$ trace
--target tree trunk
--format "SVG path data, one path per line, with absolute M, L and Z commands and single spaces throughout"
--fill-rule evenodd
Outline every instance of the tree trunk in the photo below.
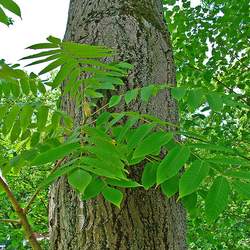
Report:
M 185 234 L 185 213 L 180 203 L 176 203 L 175 198 L 169 199 L 163 196 L 159 188 L 146 191 L 141 188 L 134 190 L 127 190 L 120 210 L 107 202 L 101 197 L 87 202 L 81 202 L 64 178 L 62 178 L 52 186 L 50 194 L 50 229 L 51 249 L 58 250 L 80 250 L 89 249 L 98 250 L 129 249 L 133 250 L 144 249 L 154 250 L 168 249 L 179 250 L 186 249 Z M 71 0 L 70 4 L 68 22 L 65 36 L 65 40 L 70 40 L 75 42 L 104 45 L 118 50 L 119 54 L 115 60 L 123 60 L 133 64 L 134 68 L 130 74 L 126 83 L 126 89 L 146 85 L 150 83 L 168 83 L 175 84 L 175 70 L 169 34 L 163 19 L 162 6 L 161 0 Z M 155 115 L 162 119 L 177 123 L 178 119 L 177 107 L 168 91 L 161 93 L 147 105 L 137 102 L 131 108 L 138 111 Z M 70 100 L 64 99 L 63 108 L 75 114 L 76 120 L 79 115 Z

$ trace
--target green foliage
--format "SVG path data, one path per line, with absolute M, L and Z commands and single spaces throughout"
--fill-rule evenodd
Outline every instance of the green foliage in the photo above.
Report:
M 198 189 L 198 200 L 194 209 L 188 209 L 191 217 L 189 225 L 189 248 L 194 249 L 248 249 L 249 242 L 243 242 L 250 236 L 247 227 L 247 214 L 244 210 L 247 206 L 235 193 L 237 189 L 234 183 L 249 185 L 249 139 L 249 66 L 247 25 L 248 21 L 248 1 L 209 1 L 203 0 L 201 4 L 195 7 L 190 7 L 190 0 L 184 0 L 180 6 L 176 1 L 166 1 L 165 17 L 172 37 L 175 60 L 177 67 L 177 88 L 172 90 L 172 94 L 179 102 L 179 110 L 181 119 L 180 123 L 182 132 L 188 129 L 185 140 L 202 160 L 210 158 L 208 165 L 210 169 L 208 175 L 202 182 Z M 229 200 L 229 210 L 226 210 L 216 223 L 210 225 L 204 220 L 205 214 L 204 201 L 207 195 L 207 188 L 212 186 L 213 181 L 220 173 L 230 184 L 230 192 L 229 196 L 236 200 L 236 204 L 232 204 L 232 199 Z M 222 200 L 212 206 L 212 215 L 205 215 L 213 217 L 226 205 L 226 199 L 227 184 L 225 184 Z M 197 171 L 189 185 L 194 185 L 196 181 L 201 180 L 202 174 L 199 179 Z M 195 90 L 196 96 L 189 95 L 191 90 Z M 187 178 L 189 167 L 182 177 Z M 193 138 L 200 138 L 200 144 Z M 183 202 L 187 208 L 185 198 Z M 231 156 L 233 150 L 236 154 Z M 239 216 L 241 222 L 237 222 Z M 215 198 L 212 194 L 208 196 Z M 240 204 L 244 204 L 243 209 Z
M 6 14 L 4 10 L 5 9 L 11 12 L 20 17 L 21 17 L 21 11 L 18 5 L 12 0 L 0 0 L 0 23 L 2 23 L 8 26 L 10 25 L 12 21 L 11 20 Z
M 205 178 L 206 178 L 209 172 L 209 166 L 204 162 L 200 160 L 196 160 L 198 161 L 194 161 L 189 168 L 185 172 L 182 176 L 180 180 L 179 189 L 180 197 L 183 197 L 192 193 L 197 190 L 197 189 Z
M 238 250 L 249 250 L 249 237 L 250 233 L 249 226 L 249 220 L 250 216 L 249 211 L 249 201 L 244 201 L 240 200 L 237 196 L 233 196 L 231 201 L 227 210 L 225 210 L 221 216 L 217 219 L 215 223 L 209 224 L 204 220 L 205 214 L 203 213 L 204 209 L 203 201 L 199 200 L 200 205 L 201 207 L 200 216 L 188 218 L 188 241 L 189 249 L 202 249 L 206 250 L 215 249 L 224 249 L 229 250 L 233 249 Z
M 81 193 L 85 193 L 84 192 L 86 188 L 90 183 L 92 179 L 92 176 L 88 173 L 82 169 L 80 168 L 73 170 L 68 176 L 68 181 L 71 185 L 74 188 Z
M 1 173 L 0 177 L 12 182 L 14 174 L 18 175 L 27 169 L 34 168 L 38 171 L 44 171 L 43 178 L 37 185 L 36 195 L 59 177 L 64 176 L 84 201 L 101 195 L 117 207 L 121 207 L 124 188 L 160 188 L 166 197 L 178 196 L 191 216 L 195 217 L 204 212 L 208 222 L 212 223 L 218 218 L 236 192 L 244 199 L 249 199 L 249 165 L 250 165 L 248 124 L 249 112 L 249 87 L 247 79 L 246 58 L 245 10 L 235 1 L 223 4 L 218 1 L 203 1 L 202 5 L 191 9 L 189 1 L 184 0 L 182 6 L 176 5 L 174 0 L 166 3 L 175 5 L 164 11 L 169 25 L 175 50 L 175 58 L 177 62 L 177 88 L 166 83 L 149 85 L 122 93 L 118 91 L 133 66 L 125 62 L 113 63 L 105 63 L 105 58 L 113 56 L 116 52 L 106 47 L 66 42 L 51 36 L 47 38 L 47 42 L 33 45 L 27 48 L 37 51 L 22 60 L 32 60 L 27 66 L 47 63 L 38 76 L 33 73 L 29 75 L 15 65 L 7 65 L 4 61 L 0 61 L 0 137 L 1 141 L 0 156 L 2 160 L 0 164 Z M 179 104 L 180 126 L 150 115 L 127 111 L 116 113 L 115 108 L 121 103 L 128 106 L 135 101 L 149 103 L 162 90 L 168 90 Z M 48 98 L 53 92 L 57 93 L 62 85 L 61 98 L 70 98 L 75 104 L 75 112 L 82 114 L 76 121 L 71 109 L 65 113 L 59 100 L 57 105 Z M 141 181 L 132 179 L 129 174 L 131 167 L 143 167 Z M 18 15 L 18 11 L 12 1 L 0 1 L 1 5 Z M 230 21 L 232 30 L 242 30 L 240 38 L 224 30 Z M 57 69 L 54 79 L 42 80 L 40 76 Z M 0 21 L 6 23 L 2 9 L 0 7 Z M 212 48 L 212 57 L 207 57 L 206 50 Z M 237 19 L 231 8 L 237 9 Z M 30 204 L 25 201 L 28 208 Z M 238 13 L 239 8 L 243 13 Z

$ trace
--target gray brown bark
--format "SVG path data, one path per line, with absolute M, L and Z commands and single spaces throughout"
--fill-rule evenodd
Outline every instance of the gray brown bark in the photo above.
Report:
M 125 198 L 120 210 L 105 201 L 100 197 L 88 202 L 81 202 L 66 182 L 64 177 L 51 187 L 50 200 L 50 229 L 51 249 L 62 250 L 94 249 L 92 250 L 119 249 L 124 250 L 129 249 L 133 250 L 144 249 L 153 250 L 166 249 L 179 250 L 186 249 L 185 238 L 185 213 L 180 203 L 176 203 L 174 198 L 167 200 L 161 193 L 159 188 L 146 191 L 142 189 L 130 190 L 125 191 Z M 134 65 L 134 69 L 130 74 L 126 83 L 126 89 L 146 85 L 150 83 L 168 83 L 175 84 L 175 70 L 169 34 L 163 20 L 161 0 L 71 0 L 65 39 L 81 43 L 105 45 L 118 50 L 120 55 L 114 59 L 128 61 Z M 177 123 L 178 117 L 176 105 L 168 91 L 162 92 L 147 105 L 135 101 L 130 108 L 145 113 L 153 114 L 162 119 Z M 79 117 L 79 112 L 75 110 L 71 100 L 65 99 L 63 106 L 69 112 L 74 113 L 75 118 Z M 130 174 L 138 176 L 138 172 Z

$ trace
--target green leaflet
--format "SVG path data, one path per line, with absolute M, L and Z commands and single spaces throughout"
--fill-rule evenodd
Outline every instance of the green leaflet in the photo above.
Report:
M 22 141 L 28 139 L 26 138 L 30 137 L 31 133 L 29 129 L 28 128 L 25 132 L 23 131 L 22 130 L 21 139 Z
M 196 214 L 197 208 L 196 209 L 197 199 L 197 193 L 195 192 L 193 193 L 188 195 L 182 198 L 181 200 L 184 206 L 187 210 L 191 216 Z
M 45 94 L 46 93 L 46 89 L 43 83 L 41 82 L 43 81 L 38 80 L 37 83 L 37 87 L 39 91 L 41 94 Z
M 103 180 L 97 177 L 96 178 L 92 178 L 92 180 L 88 186 L 86 188 L 83 195 L 82 194 L 82 199 L 84 200 L 88 200 L 95 197 L 101 193 L 106 185 L 103 181 Z
M 214 181 L 207 195 L 205 202 L 205 209 L 206 215 L 208 219 L 210 222 L 214 221 L 225 208 L 227 206 L 228 202 L 229 191 L 230 191 L 229 185 L 227 181 L 228 180 L 221 176 L 218 176 Z
M 11 92 L 10 86 L 5 80 L 1 80 L 2 90 L 2 91 L 6 98 L 7 97 L 10 95 L 10 90 Z
M 69 76 L 69 80 L 68 80 L 64 89 L 64 92 L 65 94 L 71 91 L 72 90 L 74 90 L 74 88 L 79 77 L 80 73 L 80 69 L 81 68 L 78 67 L 74 68 Z
M 87 186 L 88 186 L 92 179 L 92 176 L 88 173 L 82 169 L 80 168 L 74 170 L 69 174 L 68 175 L 68 181 L 71 186 L 78 191 L 83 194 Z
M 109 101 L 109 103 L 108 103 L 110 108 L 115 106 L 119 104 L 121 100 L 121 96 L 115 95 L 111 97 Z
M 0 22 L 1 22 L 8 26 L 9 24 L 9 20 L 5 13 L 1 7 L 0 5 Z
M 96 155 L 96 157 L 100 160 L 105 162 L 105 164 L 110 165 L 111 168 L 118 169 L 123 169 L 123 164 L 120 160 L 120 156 L 118 152 L 115 147 L 107 142 L 102 141 L 98 141 L 100 142 L 94 146 L 86 146 L 85 149 L 89 152 Z
M 110 187 L 106 187 L 102 192 L 103 195 L 105 199 L 113 204 L 119 208 L 123 198 L 123 193 L 120 191 L 116 189 Z
M 171 93 L 174 98 L 179 101 L 180 100 L 184 97 L 187 91 L 187 89 L 183 87 L 176 87 L 171 89 Z
M 3 124 L 3 128 L 2 130 L 5 135 L 9 133 L 9 132 L 13 126 L 16 119 L 19 113 L 20 108 L 16 105 L 12 107 L 12 108 L 5 118 Z
M 158 167 L 157 174 L 157 184 L 160 184 L 174 176 L 175 176 L 188 160 L 190 155 L 190 149 L 187 147 L 181 146 L 177 146 L 168 153 L 162 161 Z
M 209 168 L 207 164 L 203 161 L 199 160 L 195 160 L 191 165 L 185 172 L 182 176 L 179 183 L 179 192 L 180 197 L 183 197 L 192 193 L 197 190 L 197 189 L 202 182 L 205 177 L 207 177 L 207 176 L 209 172 Z
M 203 99 L 204 96 L 202 95 L 204 94 L 202 89 L 197 89 L 199 88 L 195 89 L 189 90 L 188 95 L 187 102 L 189 106 L 191 111 L 195 111 L 198 107 L 200 107 L 204 100 Z
M 128 139 L 128 148 L 132 150 L 133 149 L 144 139 L 155 126 L 154 124 L 144 124 L 135 129 L 135 130 L 132 135 Z
M 100 128 L 96 128 L 88 126 L 86 126 L 85 125 L 84 130 L 89 136 L 88 140 L 95 142 L 96 139 L 107 141 L 107 142 L 112 143 L 112 138 L 106 133 L 101 129 Z
M 173 135 L 172 133 L 168 133 L 161 131 L 157 131 L 159 132 L 154 132 L 152 133 L 147 137 L 139 143 L 135 150 L 133 155 L 133 159 L 139 158 L 150 154 L 159 154 L 160 152 L 161 147 L 165 144 L 170 140 L 172 139 Z
M 70 63 L 65 63 L 61 68 L 57 74 L 53 82 L 53 87 L 55 88 L 59 86 L 70 74 L 70 72 L 74 69 L 76 62 L 72 63 L 74 62 L 68 62 Z
M 56 60 L 51 63 L 38 73 L 40 74 L 38 75 L 42 75 L 51 71 L 57 68 L 66 62 L 61 58 L 60 58 Z
M 121 79 L 117 77 L 112 77 L 104 75 L 100 75 L 98 73 L 95 77 L 95 79 L 99 82 L 103 84 L 106 83 L 111 83 L 113 85 L 122 85 L 124 84 L 122 80 L 123 79 Z
M 250 172 L 238 170 L 226 170 L 228 171 L 224 172 L 224 175 L 231 177 L 237 178 L 241 179 L 250 180 Z
M 33 147 L 37 145 L 39 143 L 41 134 L 39 133 L 41 132 L 34 132 L 32 136 L 31 137 L 30 142 L 30 146 Z
M 21 17 L 21 11 L 18 5 L 12 0 L 0 0 L 0 5 L 1 5 L 8 10 L 20 17 Z
M 164 195 L 165 195 L 169 198 L 173 196 L 178 190 L 179 181 L 179 177 L 178 174 L 165 181 L 161 184 L 161 189 Z
M 223 103 L 222 98 L 220 94 L 215 92 L 212 92 L 207 95 L 207 100 L 211 109 L 216 112 L 220 112 L 223 108 Z
M 11 90 L 12 94 L 15 98 L 18 98 L 20 94 L 21 91 L 20 90 L 19 82 L 17 80 L 13 80 L 9 82 L 10 86 L 11 86 Z
M 56 129 L 60 124 L 61 119 L 62 117 L 61 113 L 57 111 L 55 111 L 52 116 L 51 121 L 53 128 Z
M 93 90 L 94 89 L 87 89 L 85 90 L 85 94 L 87 97 L 96 98 L 102 98 L 103 96 L 103 94 Z
M 55 161 L 61 159 L 66 156 L 68 155 L 80 147 L 81 146 L 77 143 L 71 143 L 69 144 L 63 144 L 59 146 L 48 150 L 38 155 L 31 163 L 33 165 L 40 165 Z
M 12 143 L 16 141 L 20 135 L 21 133 L 20 121 L 18 120 L 17 120 L 14 125 L 11 131 L 10 138 L 10 139 Z
M 46 126 L 48 115 L 49 110 L 47 106 L 40 106 L 37 111 L 37 115 L 36 113 L 37 119 L 37 126 L 39 132 L 43 131 Z
M 126 135 L 126 134 L 133 125 L 136 124 L 139 119 L 138 117 L 133 117 L 129 119 L 123 127 L 122 125 L 122 128 L 120 132 L 117 137 L 117 139 L 118 143 L 122 142 L 122 141 Z
M 82 164 L 81 167 L 81 168 L 85 169 L 85 170 L 100 176 L 102 176 L 110 178 L 116 178 L 125 179 L 125 175 L 123 174 L 122 170 L 116 167 L 115 168 L 104 161 L 102 160 L 90 157 L 83 157 L 80 162 Z
M 140 187 L 141 185 L 135 181 L 131 180 L 127 179 L 129 180 L 122 180 L 110 179 L 106 179 L 105 182 L 110 185 L 119 187 L 130 188 Z
M 135 100 L 138 94 L 138 89 L 136 89 L 138 88 L 127 91 L 124 97 L 125 101 L 126 104 L 128 105 L 131 101 Z
M 205 149 L 209 150 L 218 151 L 230 153 L 234 153 L 234 150 L 229 147 L 225 147 L 221 145 L 217 144 L 218 145 L 206 143 L 196 143 L 194 144 L 186 144 L 189 146 L 194 148 Z
M 78 58 L 91 58 L 89 59 L 97 58 L 108 57 L 113 55 L 113 51 L 110 49 L 106 48 L 102 46 L 95 46 L 86 44 L 82 44 L 69 42 L 63 42 L 62 45 L 61 44 L 63 50 L 68 53 L 72 55 L 71 56 Z
M 20 120 L 20 125 L 23 131 L 25 131 L 29 126 L 31 122 L 31 118 L 33 113 L 33 107 L 30 105 L 25 105 L 22 109 L 19 116 Z
M 31 92 L 32 92 L 34 96 L 37 96 L 37 88 L 36 81 L 34 79 L 30 79 L 29 83 Z
M 0 99 L 2 99 L 3 93 L 1 82 L 1 79 L 0 81 Z
M 58 59 L 59 60 L 58 58 L 62 55 L 60 54 L 56 54 L 52 55 L 43 59 L 37 60 L 38 61 L 33 61 L 33 62 L 26 65 L 26 67 L 35 65 L 47 62 Z M 51 67 L 55 65 L 54 64 L 50 63 L 53 64 L 49 66 Z
M 126 62 L 119 62 L 119 63 L 115 65 L 118 67 L 126 70 L 130 70 L 133 69 L 134 66 Z
M 126 74 L 115 71 L 105 71 L 104 73 L 103 69 L 96 69 L 98 68 L 91 66 L 93 67 L 89 66 L 91 67 L 84 67 L 83 66 L 82 71 L 85 72 L 91 73 L 99 75 L 100 74 L 104 74 L 108 76 L 116 77 L 120 77 L 125 76 L 125 75 Z
M 111 115 L 114 117 L 109 123 L 107 126 L 106 131 L 108 131 L 108 129 L 109 129 L 122 119 L 125 115 L 126 114 L 120 113 L 116 113 Z
M 28 95 L 30 91 L 29 80 L 28 78 L 22 78 L 21 80 L 20 78 L 20 83 L 22 91 L 25 95 Z
M 60 45 L 61 43 L 61 39 L 58 38 L 50 35 L 51 36 L 47 37 L 47 41 L 48 41 L 54 44 Z
M 54 49 L 56 50 L 52 50 L 40 52 L 36 54 L 32 54 L 32 55 L 21 58 L 21 60 L 33 59 L 37 58 L 51 55 L 61 52 L 61 50 L 59 49 Z
M 123 152 L 120 151 L 118 145 L 115 145 L 113 140 L 110 138 L 105 134 L 104 133 L 104 137 L 95 137 L 89 138 L 91 142 L 95 144 L 95 146 L 93 147 L 89 147 L 89 150 L 97 155 L 97 157 L 105 159 L 106 157 L 106 161 L 110 162 L 109 164 L 122 168 L 124 166 L 123 165 L 120 161 L 120 159 L 125 160 L 127 160 L 126 159 Z M 119 159 L 119 163 L 118 161 Z
M 64 175 L 72 171 L 78 167 L 76 166 L 72 165 L 74 166 L 63 166 L 56 170 L 45 178 L 45 180 L 43 180 L 39 187 L 39 189 L 45 188 L 53 182 L 59 177 Z
M 150 163 L 152 162 L 145 164 L 142 176 L 142 183 L 143 187 L 147 190 L 153 186 L 156 182 L 156 176 L 157 168 L 158 164 L 156 163 Z
M 242 196 L 248 200 L 250 200 L 250 183 L 248 182 L 249 183 L 245 182 L 243 182 L 236 180 L 238 181 L 234 181 L 233 184 L 234 189 Z
M 98 117 L 96 121 L 96 126 L 99 127 L 103 125 L 105 126 L 107 123 L 111 115 L 109 112 L 104 112 L 102 113 L 98 116 Z
M 149 86 L 141 88 L 141 100 L 146 103 L 148 102 L 150 98 L 154 93 L 154 89 L 155 89 L 153 85 L 149 85 Z
M 226 156 L 226 157 L 224 156 L 218 155 L 212 158 L 208 159 L 207 160 L 207 161 L 213 163 L 223 165 L 237 165 L 246 166 L 250 166 L 250 162 L 247 160 L 243 159 L 239 157 L 233 156 Z
M 6 105 L 0 105 L 0 123 L 5 116 L 8 110 L 8 106 Z
M 108 64 L 100 62 L 100 61 L 88 59 L 83 59 L 85 60 L 80 60 L 81 64 L 84 64 L 97 66 L 106 70 L 115 71 L 122 73 L 125 73 L 124 70 L 121 69 L 115 66 Z
M 35 50 L 40 49 L 45 49 L 58 48 L 58 45 L 50 43 L 38 43 L 40 44 L 35 44 L 31 46 L 27 47 L 27 49 L 31 49 Z

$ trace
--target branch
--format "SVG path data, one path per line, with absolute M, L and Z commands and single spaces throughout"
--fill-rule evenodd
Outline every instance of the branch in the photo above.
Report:
M 28 202 L 26 206 L 23 211 L 24 211 L 25 214 L 27 214 L 32 204 L 36 198 L 39 193 L 41 192 L 42 188 L 40 187 L 39 186 Z M 51 175 L 54 171 L 55 172 L 56 169 L 60 167 L 60 166 L 66 158 L 65 156 L 63 159 L 57 161 L 57 162 L 53 168 L 50 173 Z
M 9 223 L 13 224 L 13 223 L 17 224 L 21 224 L 20 220 L 8 219 L 0 219 L 0 222 L 5 223 Z
M 24 231 L 26 238 L 30 244 L 33 250 L 42 250 L 42 249 L 35 236 L 32 230 L 26 215 L 18 202 L 15 197 L 13 193 L 10 189 L 8 185 L 2 177 L 0 174 L 0 185 L 3 189 L 5 192 L 15 211 L 19 217 L 20 218 L 20 222 Z

